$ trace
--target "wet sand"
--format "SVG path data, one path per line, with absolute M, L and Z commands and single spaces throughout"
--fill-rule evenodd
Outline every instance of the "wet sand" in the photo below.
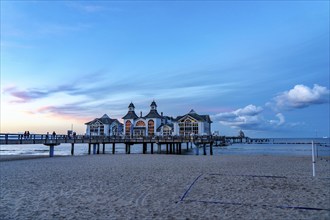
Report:
M 138 154 L 136 155 L 104 155 L 72 156 L 48 158 L 36 158 L 28 160 L 0 160 L 1 188 L 0 219 L 152 219 L 296 219 L 330 219 L 330 160 L 317 160 L 316 169 L 316 177 L 312 178 L 312 166 L 311 157 L 262 156 L 236 156 L 146 155 Z

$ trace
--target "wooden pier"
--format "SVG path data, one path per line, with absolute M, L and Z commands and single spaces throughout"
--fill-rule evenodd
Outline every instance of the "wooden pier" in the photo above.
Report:
M 0 144 L 3 145 L 36 144 L 42 144 L 50 147 L 49 156 L 54 157 L 54 150 L 55 146 L 65 143 L 71 143 L 71 155 L 74 155 L 74 150 L 75 144 L 88 144 L 88 154 L 98 154 L 102 153 L 105 154 L 105 148 L 107 144 L 112 146 L 112 154 L 115 154 L 116 144 L 125 144 L 125 153 L 130 155 L 131 147 L 135 144 L 141 144 L 143 154 L 147 153 L 148 145 L 150 148 L 150 153 L 152 154 L 156 151 L 159 155 L 161 152 L 162 146 L 166 145 L 166 154 L 182 154 L 183 148 L 185 145 L 187 151 L 192 148 L 192 144 L 198 147 L 196 148 L 203 147 L 203 154 L 206 155 L 206 146 L 209 146 L 210 151 L 209 154 L 213 156 L 213 146 L 220 146 L 225 144 L 225 137 L 221 136 L 195 136 L 191 137 L 175 136 L 162 137 L 164 136 L 144 137 L 106 136 L 93 136 L 77 135 L 73 136 L 63 135 L 56 135 L 34 134 L 25 137 L 23 134 L 6 134 L 0 133 Z

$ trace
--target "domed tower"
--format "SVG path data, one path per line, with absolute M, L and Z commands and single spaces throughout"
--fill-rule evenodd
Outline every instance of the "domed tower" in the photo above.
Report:
M 128 113 L 121 119 L 124 119 L 124 127 L 125 135 L 129 136 L 133 134 L 132 130 L 134 126 L 134 123 L 135 121 L 138 117 L 135 112 L 135 107 L 133 103 L 131 102 L 128 107 Z
M 133 103 L 131 102 L 128 107 L 129 111 L 134 112 L 135 111 L 135 107 Z
M 151 110 L 156 110 L 157 112 L 157 106 L 155 101 L 153 100 L 150 106 L 151 108 Z
M 163 118 L 157 111 L 157 105 L 155 101 L 152 101 L 151 105 L 150 106 L 150 112 L 144 117 L 146 120 L 148 124 L 148 136 L 152 136 L 156 133 L 156 129 L 161 125 L 162 118 Z

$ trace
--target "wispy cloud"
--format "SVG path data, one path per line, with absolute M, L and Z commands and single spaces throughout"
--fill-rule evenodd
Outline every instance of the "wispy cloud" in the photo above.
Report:
M 292 110 L 292 109 L 303 108 L 307 107 L 311 105 L 328 103 L 329 101 L 329 94 L 330 94 L 329 90 L 325 87 L 315 84 L 313 88 L 309 88 L 308 86 L 302 85 L 296 85 L 293 89 L 281 93 L 274 98 L 273 97 L 273 102 L 268 103 L 268 105 L 273 106 L 277 109 Z
M 107 11 L 110 10 L 109 8 L 103 5 L 94 3 L 92 2 L 70 2 L 66 4 L 69 7 L 77 10 L 82 12 L 89 13 L 95 13 L 103 11 Z M 117 8 L 111 8 L 111 10 L 117 10 Z

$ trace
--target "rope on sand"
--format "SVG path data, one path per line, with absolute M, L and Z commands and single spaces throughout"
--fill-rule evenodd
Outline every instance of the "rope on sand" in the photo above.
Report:
M 192 187 L 195 183 L 203 174 L 200 175 L 196 178 L 185 192 L 181 198 L 180 201 L 183 201 L 186 196 Z
M 189 200 L 185 200 L 185 202 L 195 202 L 204 203 L 215 204 L 230 205 L 234 205 L 249 206 L 253 206 L 258 207 L 256 206 L 267 207 L 276 208 L 287 209 L 291 209 L 306 210 L 323 211 L 330 211 L 330 209 L 318 208 L 307 207 L 293 206 L 280 206 L 282 205 L 276 206 L 267 205 L 249 204 L 240 203 L 230 202 L 215 201 L 199 200 L 195 200 L 187 199 Z

